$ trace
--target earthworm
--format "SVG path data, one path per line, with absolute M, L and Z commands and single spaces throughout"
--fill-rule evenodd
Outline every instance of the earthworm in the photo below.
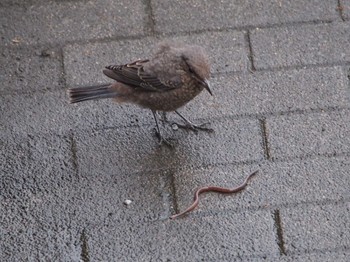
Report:
M 199 195 L 204 192 L 208 192 L 210 191 L 222 193 L 236 193 L 242 190 L 247 186 L 249 179 L 258 173 L 258 169 L 248 176 L 247 177 L 243 183 L 239 186 L 235 188 L 229 189 L 231 188 L 226 188 L 213 186 L 209 186 L 200 188 L 195 192 L 194 201 L 187 209 L 180 213 L 170 216 L 170 219 L 174 219 L 187 213 L 191 211 L 197 207 L 199 203 Z

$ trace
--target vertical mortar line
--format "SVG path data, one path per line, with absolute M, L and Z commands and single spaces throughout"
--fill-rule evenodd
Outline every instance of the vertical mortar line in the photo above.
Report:
M 151 0 L 143 0 L 145 7 L 145 12 L 147 16 L 146 27 L 148 30 L 150 35 L 153 36 L 155 35 L 155 21 L 154 14 L 152 6 Z
M 66 90 L 67 88 L 67 84 L 66 73 L 64 63 L 64 56 L 63 47 L 60 47 L 59 50 L 60 61 L 62 73 L 61 80 L 63 85 Z
M 345 18 L 343 12 L 344 7 L 341 2 L 341 0 L 336 1 L 338 2 L 337 10 L 338 10 L 340 17 L 342 20 L 343 21 L 345 21 Z
M 80 240 L 81 242 L 81 261 L 85 262 L 89 262 L 90 260 L 88 244 L 88 238 L 86 233 L 86 229 L 84 228 L 81 234 Z
M 281 255 L 286 255 L 285 245 L 283 237 L 283 231 L 282 224 L 281 220 L 280 213 L 279 209 L 276 209 L 275 211 L 274 209 L 273 216 L 275 224 L 277 239 L 277 243 L 279 248 L 280 254 Z
M 174 198 L 175 197 L 174 190 L 173 174 L 171 169 L 167 169 L 159 172 L 162 172 L 162 174 L 159 179 L 160 179 L 159 184 L 159 189 L 161 190 L 160 195 L 162 198 L 164 210 L 162 214 L 162 215 L 159 216 L 160 220 L 167 220 L 170 216 L 172 212 L 173 207 L 176 205 Z
M 69 136 L 71 147 L 72 158 L 72 162 L 76 177 L 78 177 L 78 165 L 77 152 L 76 139 L 75 141 L 73 132 L 70 132 Z
M 254 57 L 252 45 L 251 40 L 251 34 L 249 30 L 247 30 L 245 34 L 246 41 L 248 46 L 248 57 L 250 64 L 250 68 L 247 69 L 252 72 L 256 71 L 256 69 L 254 63 Z
M 170 184 L 171 198 L 172 205 L 175 213 L 179 213 L 179 211 L 177 195 L 175 181 L 174 172 L 171 172 L 169 176 Z
M 262 137 L 262 141 L 264 149 L 265 157 L 267 160 L 271 160 L 271 156 L 269 144 L 268 139 L 268 133 L 266 123 L 266 118 L 262 118 L 264 119 L 259 119 L 261 128 Z
M 347 83 L 347 88 L 348 86 L 347 93 L 347 101 L 350 102 L 350 67 L 346 67 L 345 71 L 346 69 Z

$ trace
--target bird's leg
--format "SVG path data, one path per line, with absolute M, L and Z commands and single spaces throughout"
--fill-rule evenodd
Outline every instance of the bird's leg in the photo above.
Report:
M 163 123 L 168 123 L 167 115 L 165 111 L 162 111 L 162 118 L 161 116 L 160 121 L 165 122 Z
M 215 131 L 213 130 L 214 129 L 203 127 L 209 123 L 205 123 L 198 125 L 196 125 L 194 124 L 183 116 L 177 111 L 175 109 L 175 113 L 181 117 L 185 122 L 187 124 L 183 125 L 176 123 L 172 123 L 175 124 L 180 128 L 187 129 L 189 129 L 195 131 L 201 130 L 204 131 L 211 132 Z
M 156 136 L 157 136 L 159 140 L 159 144 L 161 145 L 163 143 L 167 145 L 168 146 L 172 147 L 173 145 L 166 139 L 162 136 L 158 122 L 157 115 L 156 116 L 156 111 L 152 110 L 151 109 L 154 119 L 155 119 L 156 127 Z

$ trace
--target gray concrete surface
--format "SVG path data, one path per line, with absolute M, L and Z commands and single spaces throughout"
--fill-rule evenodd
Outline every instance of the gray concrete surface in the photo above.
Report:
M 118 1 L 82 0 L 57 1 L 31 0 L 1 0 L 0 6 L 0 261 L 286 261 L 349 261 L 350 245 L 350 4 L 348 0 L 277 1 L 171 1 L 149 0 Z M 67 88 L 108 82 L 101 72 L 104 66 L 147 57 L 154 44 L 164 39 L 174 39 L 205 46 L 212 60 L 212 82 L 213 98 L 204 92 L 180 111 L 195 122 L 209 122 L 216 132 L 209 134 L 173 130 L 167 125 L 163 126 L 166 137 L 172 140 L 175 148 L 159 147 L 154 133 L 154 125 L 151 113 L 132 105 L 117 105 L 110 101 L 94 101 L 70 106 L 66 93 Z M 209 184 L 230 187 L 238 186 L 249 173 L 258 169 L 260 173 L 251 180 L 247 189 L 236 195 L 204 194 L 196 211 L 176 220 L 170 220 L 169 216 L 186 208 L 191 202 L 195 189 Z M 180 121 L 176 115 L 169 114 L 170 119 Z M 131 204 L 125 205 L 124 200 L 131 200 Z

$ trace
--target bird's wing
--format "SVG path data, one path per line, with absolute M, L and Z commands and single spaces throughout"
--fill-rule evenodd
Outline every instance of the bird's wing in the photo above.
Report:
M 176 88 L 177 86 L 171 83 L 171 81 L 166 82 L 159 79 L 156 75 L 152 75 L 144 71 L 143 65 L 150 60 L 138 60 L 132 63 L 124 65 L 115 65 L 107 66 L 105 70 L 103 71 L 105 75 L 119 82 L 126 84 L 135 88 L 136 89 L 141 89 L 145 91 L 165 91 Z

